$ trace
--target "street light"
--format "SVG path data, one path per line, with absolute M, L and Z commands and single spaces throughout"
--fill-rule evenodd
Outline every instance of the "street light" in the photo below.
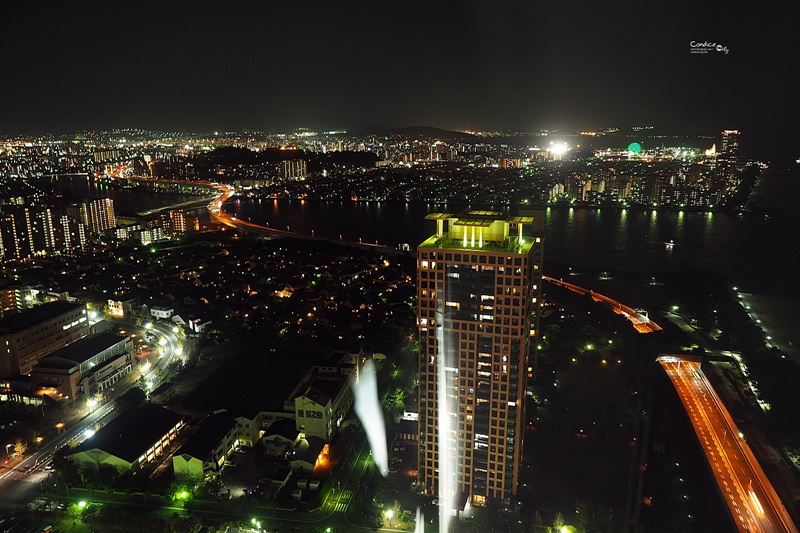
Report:
M 10 447 L 14 445 L 10 443 L 6 445 L 7 458 L 10 462 L 9 446 Z

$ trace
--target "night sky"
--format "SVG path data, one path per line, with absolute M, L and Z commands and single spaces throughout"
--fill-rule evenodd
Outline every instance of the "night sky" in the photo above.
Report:
M 7 2 L 0 13 L 0 49 L 2 53 L 0 132 L 10 133 L 134 127 L 170 130 L 285 130 L 302 126 L 320 129 L 423 125 L 452 129 L 580 129 L 650 125 L 671 130 L 716 131 L 725 128 L 793 131 L 800 113 L 798 78 L 800 59 L 794 2 L 715 1 L 629 2 L 610 0 L 559 0 L 512 2 L 371 2 L 290 1 L 286 2 Z M 727 47 L 730 53 L 690 54 L 690 41 L 707 41 Z

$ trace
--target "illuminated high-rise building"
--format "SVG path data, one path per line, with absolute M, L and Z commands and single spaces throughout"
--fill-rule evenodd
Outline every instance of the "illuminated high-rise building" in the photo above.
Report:
M 87 204 L 83 203 L 78 204 L 72 204 L 66 208 L 66 214 L 72 219 L 77 222 L 82 224 L 87 227 L 89 226 L 89 214 Z
M 535 355 L 541 293 L 542 245 L 541 235 L 523 235 L 523 228 L 534 226 L 534 217 L 504 217 L 500 212 L 472 211 L 464 214 L 431 213 L 426 218 L 437 222 L 437 233 L 419 245 L 417 253 L 417 318 L 419 337 L 419 470 L 420 482 L 426 494 L 439 495 L 443 502 L 469 498 L 473 504 L 483 505 L 491 501 L 510 501 L 517 493 L 522 465 L 527 380 L 535 373 Z
M 19 258 L 19 251 L 18 240 L 15 217 L 14 213 L 8 212 L 0 213 L 0 258 L 4 261 L 12 260 Z
M 37 206 L 7 206 L 0 222 L 0 231 L 2 235 L 3 247 L 2 254 L 4 260 L 17 259 L 28 259 L 36 255 L 41 255 L 54 250 L 56 246 L 54 225 L 50 208 Z
M 62 248 L 68 252 L 73 252 L 80 249 L 85 249 L 88 241 L 88 231 L 85 224 L 67 215 L 62 215 L 59 221 L 59 232 L 58 236 L 61 243 Z
M 56 248 L 55 229 L 53 222 L 52 213 L 50 208 L 39 208 L 34 211 L 33 240 L 37 253 L 45 252 L 54 250 Z
M 721 132 L 721 140 L 719 153 L 720 155 L 725 154 L 730 158 L 735 161 L 738 153 L 739 142 L 739 138 L 742 133 L 738 130 L 725 130 Z
M 35 254 L 36 250 L 33 237 L 33 218 L 31 210 L 27 207 L 20 207 L 17 219 L 22 228 L 18 227 L 18 234 L 20 238 L 22 257 L 30 258 Z
M 717 154 L 717 162 L 715 172 L 715 186 L 719 189 L 723 190 L 730 182 L 734 178 L 736 165 L 738 158 L 739 138 L 742 133 L 738 130 L 725 130 L 721 132 L 720 148 Z
M 279 170 L 279 176 L 283 179 L 305 179 L 307 172 L 307 164 L 305 160 L 299 159 L 293 160 L 285 160 L 280 163 Z
M 108 229 L 112 228 L 116 226 L 116 220 L 114 211 L 113 200 L 109 198 L 93 199 L 88 204 L 89 226 L 92 232 L 97 233 L 101 233 Z
M 187 230 L 187 226 L 185 214 L 182 210 L 169 210 L 169 217 L 171 225 L 171 231 L 173 235 L 178 234 L 185 234 Z

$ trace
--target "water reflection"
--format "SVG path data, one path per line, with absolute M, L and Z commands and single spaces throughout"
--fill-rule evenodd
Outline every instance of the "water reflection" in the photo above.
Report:
M 785 255 L 786 243 L 800 242 L 800 226 L 778 218 L 746 213 L 740 217 L 733 214 L 625 209 L 591 209 L 557 206 L 544 208 L 545 226 L 545 264 L 560 263 L 599 270 L 621 270 L 660 273 L 689 269 L 706 268 L 731 276 L 736 283 L 752 291 L 759 289 L 784 294 L 800 286 Z M 370 242 L 378 241 L 392 247 L 409 242 L 412 248 L 435 232 L 435 223 L 424 219 L 432 211 L 461 212 L 465 206 L 420 203 L 383 202 L 379 205 L 366 202 L 316 201 L 293 202 L 275 199 L 270 202 L 242 197 L 234 212 L 231 203 L 225 208 L 256 223 L 278 227 L 290 226 L 294 232 L 322 237 Z M 175 203 L 188 196 L 170 193 L 160 194 L 130 190 L 103 189 L 82 177 L 61 178 L 75 199 L 111 196 L 119 213 L 131 213 Z M 665 243 L 672 239 L 676 244 L 671 253 L 665 252 Z

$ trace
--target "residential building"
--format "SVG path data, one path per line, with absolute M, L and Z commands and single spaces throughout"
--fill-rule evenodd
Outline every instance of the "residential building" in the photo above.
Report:
M 285 160 L 280 163 L 279 172 L 280 179 L 292 179 L 299 180 L 304 179 L 307 175 L 307 164 L 305 160 L 299 159 L 294 160 Z
M 453 500 L 464 501 L 467 496 L 475 505 L 483 505 L 491 501 L 510 501 L 517 493 L 522 465 L 527 380 L 535 371 L 536 328 L 541 286 L 541 235 L 525 236 L 522 228 L 532 228 L 534 216 L 507 217 L 496 211 L 471 211 L 465 214 L 431 213 L 426 218 L 437 222 L 437 232 L 418 247 L 417 315 L 419 336 L 419 481 L 426 494 L 439 495 L 440 489 L 451 492 Z
M 23 309 L 22 288 L 18 286 L 9 286 L 7 285 L 0 288 L 0 318 L 16 313 Z
M 171 318 L 174 313 L 174 308 L 170 307 L 158 306 L 154 306 L 150 308 L 150 314 L 152 318 L 156 319 L 167 320 Z
M 718 190 L 724 190 L 725 186 L 730 184 L 735 175 L 735 171 L 738 158 L 739 138 L 742 133 L 738 130 L 723 130 L 720 135 L 720 149 L 717 155 L 717 161 L 715 171 L 715 185 Z
M 89 226 L 92 232 L 97 233 L 102 233 L 111 228 L 116 227 L 116 220 L 112 198 L 101 198 L 88 201 Z

